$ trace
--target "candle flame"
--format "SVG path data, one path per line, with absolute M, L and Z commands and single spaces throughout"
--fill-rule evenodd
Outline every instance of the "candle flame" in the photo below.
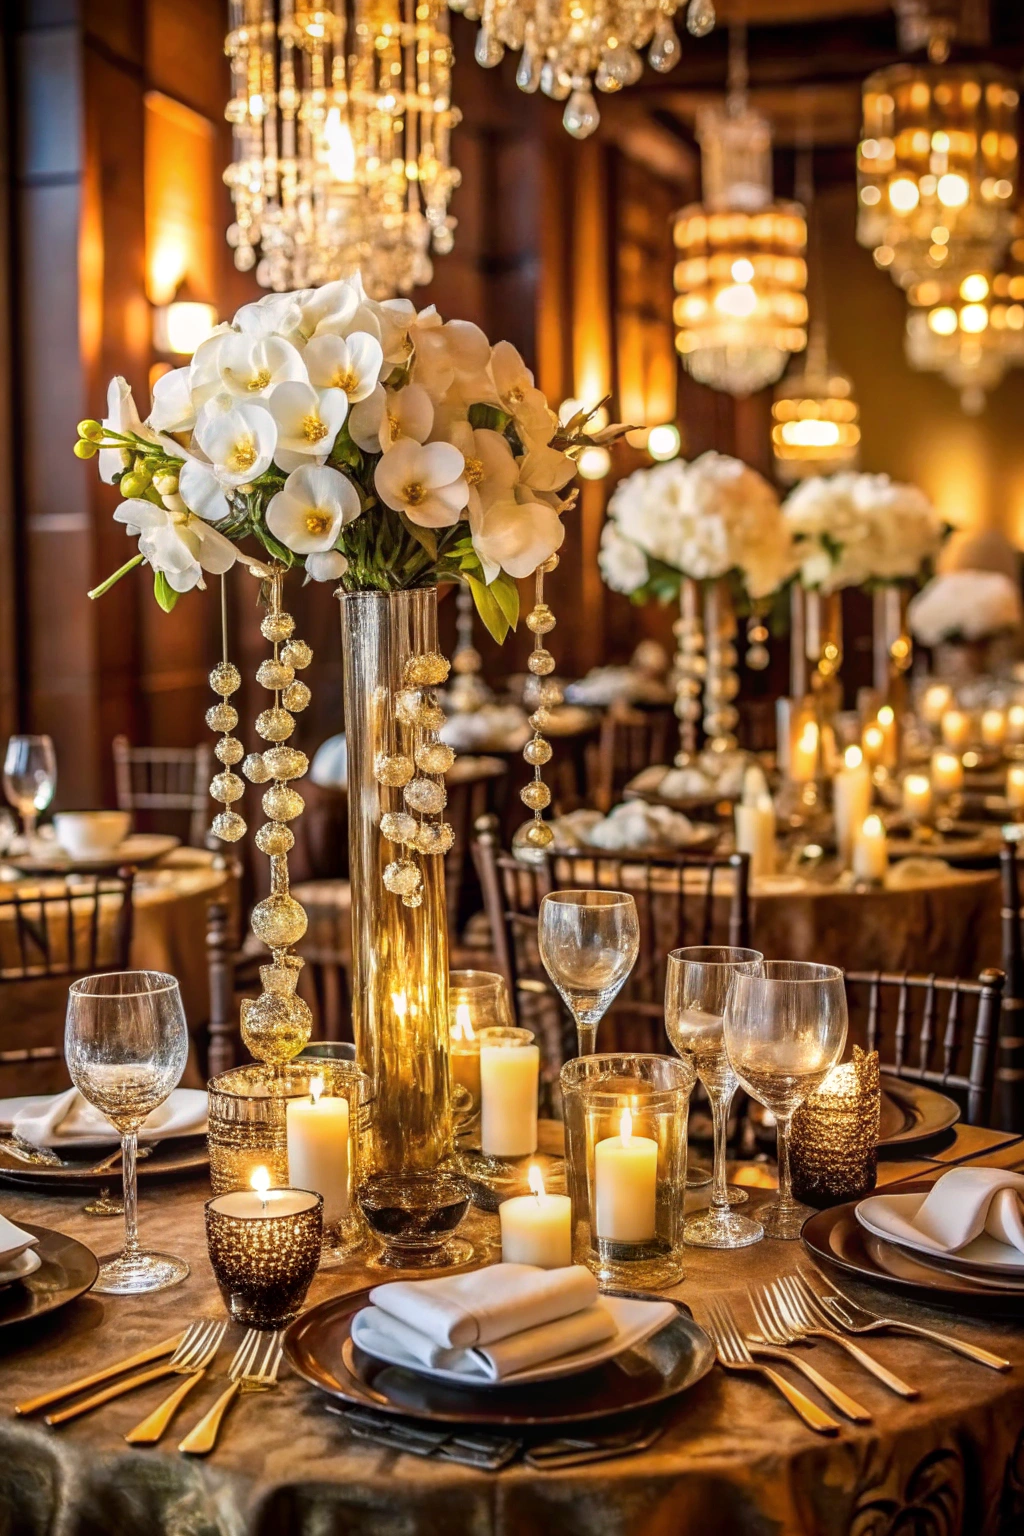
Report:
M 267 1168 L 261 1165 L 255 1169 L 251 1177 L 251 1187 L 257 1192 L 264 1204 L 266 1203 L 266 1196 L 271 1184 L 271 1177 Z
M 916 796 L 923 796 L 928 793 L 930 786 L 928 778 L 922 774 L 908 774 L 904 780 L 904 788 L 910 794 Z
M 884 705 L 877 711 L 877 719 L 879 724 L 887 729 L 894 721 L 894 711 L 892 707 L 888 705 Z
M 545 1187 L 541 1170 L 537 1164 L 531 1164 L 528 1173 L 528 1181 L 531 1191 L 537 1196 L 538 1200 L 546 1194 Z
M 868 838 L 877 838 L 884 835 L 883 823 L 877 814 L 872 814 L 864 819 L 862 826 L 862 835 Z
M 799 747 L 802 752 L 809 753 L 815 751 L 817 747 L 818 737 L 818 731 L 817 724 L 813 721 L 807 721 L 803 726 L 799 740 Z
M 881 747 L 884 739 L 883 732 L 880 726 L 875 723 L 866 727 L 863 733 L 863 741 L 865 746 L 874 750 Z
M 311 1077 L 309 1086 L 311 1098 L 314 1105 L 318 1103 L 321 1096 L 324 1090 L 324 1082 L 322 1077 L 318 1076 Z
M 863 753 L 860 747 L 855 745 L 851 745 L 845 749 L 844 757 L 845 767 L 848 769 L 854 769 L 860 767 L 863 762 Z
M 933 756 L 934 767 L 941 772 L 948 773 L 956 769 L 959 764 L 959 759 L 951 753 L 938 752 Z
M 456 1040 L 472 1040 L 476 1037 L 471 1020 L 471 1012 L 470 1005 L 463 1000 L 456 1005 L 456 1019 L 451 1031 L 451 1039 Z
M 628 1144 L 632 1136 L 632 1114 L 628 1108 L 622 1111 L 620 1122 L 620 1137 L 623 1145 Z

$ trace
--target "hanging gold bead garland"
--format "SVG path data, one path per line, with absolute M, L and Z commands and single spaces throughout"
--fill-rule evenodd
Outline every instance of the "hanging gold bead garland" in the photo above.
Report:
M 683 576 L 680 587 L 680 613 L 673 625 L 677 646 L 674 667 L 676 694 L 674 711 L 679 724 L 680 745 L 674 760 L 675 767 L 687 767 L 697 753 L 697 724 L 701 715 L 701 697 L 706 666 L 698 584 L 693 578 Z
M 433 690 L 447 680 L 450 662 L 436 651 L 410 656 L 403 667 L 402 687 L 393 698 L 392 740 L 376 755 L 375 776 L 382 789 L 402 792 L 403 810 L 390 805 L 383 812 L 379 823 L 381 834 L 403 852 L 385 867 L 382 881 L 389 892 L 400 897 L 405 907 L 416 908 L 423 903 L 423 881 L 421 869 L 412 855 L 444 856 L 454 844 L 454 829 L 441 817 L 448 800 L 444 777 L 455 761 L 455 752 L 438 738 L 446 718 Z
M 209 675 L 210 686 L 221 700 L 207 711 L 206 720 L 210 729 L 223 733 L 213 750 L 223 770 L 214 776 L 210 786 L 211 796 L 226 808 L 215 816 L 211 829 L 214 835 L 226 842 L 237 842 L 247 831 L 245 819 L 230 807 L 244 794 L 244 783 L 230 768 L 244 757 L 244 746 L 232 733 L 238 721 L 237 710 L 226 700 L 241 687 L 241 674 L 228 658 L 226 604 L 226 577 L 221 575 L 222 658 Z
M 541 814 L 551 803 L 551 790 L 542 777 L 542 767 L 551 760 L 553 750 L 543 731 L 550 725 L 551 709 L 563 701 L 561 689 L 552 681 L 545 681 L 554 669 L 555 659 L 545 643 L 545 637 L 555 628 L 556 620 L 550 607 L 544 600 L 544 576 L 557 568 L 558 556 L 553 555 L 536 570 L 534 606 L 526 617 L 526 624 L 534 636 L 534 648 L 528 660 L 528 668 L 531 674 L 529 696 L 535 707 L 529 721 L 534 734 L 523 750 L 524 760 L 535 769 L 533 780 L 520 791 L 521 800 L 533 813 L 533 819 L 523 824 L 513 836 L 513 852 L 525 849 L 542 851 L 552 844 L 555 835 Z

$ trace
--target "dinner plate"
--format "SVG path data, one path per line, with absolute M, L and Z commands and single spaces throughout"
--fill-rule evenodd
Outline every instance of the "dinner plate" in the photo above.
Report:
M 205 1136 L 207 1132 L 207 1094 L 205 1090 L 176 1088 L 165 1103 L 174 1103 L 177 1112 L 189 1113 L 189 1122 L 177 1128 L 150 1125 L 145 1121 L 139 1131 L 139 1147 L 158 1142 Z M 59 1138 L 44 1145 L 62 1157 L 88 1156 L 104 1149 L 111 1152 L 119 1145 L 120 1137 L 115 1127 L 109 1124 L 93 1134 L 63 1139 Z M 15 1116 L 27 1106 L 41 1101 L 46 1096 L 30 1095 L 0 1100 L 0 1135 L 11 1133 Z
M 143 866 L 154 862 L 180 845 L 180 838 L 162 834 L 139 834 L 131 835 L 117 846 L 92 855 L 69 855 L 55 843 L 44 851 L 6 856 L 3 861 L 25 873 L 50 874 L 83 873 L 109 871 L 121 865 Z
M 868 1231 L 855 1218 L 856 1201 L 813 1214 L 804 1225 L 801 1236 L 804 1246 L 817 1263 L 866 1283 L 933 1306 L 974 1313 L 1024 1318 L 1024 1288 L 984 1275 L 970 1275 L 945 1265 L 939 1266 Z M 932 1186 L 919 1183 L 908 1187 L 913 1192 L 924 1192 Z
M 556 1380 L 587 1371 L 640 1346 L 668 1323 L 657 1320 L 667 1304 L 622 1297 L 605 1297 L 601 1300 L 616 1322 L 617 1332 L 613 1337 L 498 1381 L 480 1377 L 468 1378 L 466 1373 L 425 1365 L 399 1346 L 388 1341 L 388 1348 L 370 1347 L 363 1334 L 361 1320 L 365 1313 L 357 1313 L 352 1320 L 351 1333 L 354 1344 L 375 1359 L 402 1367 L 416 1374 L 461 1387 L 469 1386 L 491 1391 L 507 1391 L 525 1385 Z
M 1024 1253 L 984 1233 L 973 1241 L 951 1254 L 940 1253 L 925 1244 L 898 1237 L 891 1233 L 878 1221 L 876 1213 L 887 1208 L 906 1222 L 913 1222 L 927 1195 L 927 1191 L 923 1193 L 905 1193 L 876 1195 L 860 1201 L 856 1208 L 856 1219 L 871 1233 L 882 1240 L 924 1255 L 941 1266 L 949 1266 L 969 1273 L 973 1269 L 998 1273 L 1018 1282 L 1024 1281 Z
M 949 1129 L 960 1120 L 961 1110 L 954 1100 L 924 1085 L 883 1074 L 880 1079 L 881 1093 L 881 1118 L 878 1148 L 901 1148 L 927 1140 Z
M 331 1396 L 381 1413 L 441 1423 L 499 1427 L 567 1424 L 602 1419 L 661 1403 L 691 1388 L 709 1372 L 714 1362 L 714 1350 L 706 1334 L 679 1306 L 674 1320 L 641 1345 L 591 1369 L 539 1385 L 508 1386 L 502 1391 L 439 1381 L 396 1365 L 375 1360 L 356 1346 L 349 1333 L 353 1317 L 368 1304 L 369 1288 L 328 1300 L 304 1313 L 289 1327 L 283 1344 L 290 1363 L 301 1377 Z
M 103 1185 L 115 1185 L 121 1182 L 120 1163 L 112 1170 L 97 1174 L 93 1169 L 109 1150 L 105 1143 L 103 1148 L 72 1157 L 70 1147 L 59 1152 L 67 1166 L 54 1166 L 31 1164 L 19 1160 L 0 1143 L 0 1182 L 12 1185 L 57 1193 L 75 1187 L 94 1188 Z M 207 1142 L 205 1135 L 173 1138 L 156 1143 L 148 1156 L 138 1159 L 137 1168 L 139 1180 L 145 1182 L 184 1177 L 203 1172 L 209 1167 Z
M 8 1262 L 0 1264 L 0 1289 L 25 1278 L 39 1269 L 42 1262 L 38 1253 L 32 1247 L 25 1250 Z
M 0 1329 L 22 1324 L 63 1307 L 90 1289 L 97 1278 L 99 1266 L 96 1257 L 85 1245 L 62 1233 L 26 1222 L 20 1222 L 23 1229 L 39 1239 L 34 1250 L 41 1262 L 34 1272 L 23 1277 L 20 1284 L 8 1286 L 0 1292 Z

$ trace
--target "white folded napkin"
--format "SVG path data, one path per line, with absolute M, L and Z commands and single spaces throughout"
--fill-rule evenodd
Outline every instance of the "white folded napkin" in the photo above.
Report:
M 108 1119 L 86 1101 L 75 1087 L 59 1095 L 0 1101 L 0 1127 L 7 1126 L 22 1139 L 40 1147 L 54 1147 L 75 1143 L 103 1143 L 117 1140 L 118 1134 Z M 207 1126 L 207 1094 L 202 1090 L 176 1089 L 165 1102 L 150 1114 L 140 1129 L 139 1140 L 143 1142 L 176 1136 L 205 1134 Z
M 913 1218 L 909 1220 L 887 1204 L 885 1197 L 875 1197 L 871 1202 L 871 1223 L 895 1239 L 938 1253 L 955 1253 L 984 1233 L 1024 1253 L 1024 1176 L 997 1168 L 953 1168 L 941 1177 L 929 1191 Z
M 423 1334 L 376 1307 L 363 1308 L 352 1324 L 353 1341 L 373 1355 L 393 1355 L 396 1346 L 422 1365 L 466 1376 L 496 1382 L 612 1338 L 617 1331 L 616 1322 L 600 1302 L 569 1315 L 517 1332 L 489 1344 L 470 1348 L 443 1348 Z
M 4 1266 L 38 1242 L 38 1238 L 18 1227 L 0 1214 L 0 1267 Z
M 384 1313 L 411 1328 L 442 1349 L 465 1349 L 492 1343 L 593 1306 L 598 1296 L 597 1279 L 581 1265 L 547 1271 L 525 1264 L 498 1264 L 470 1273 L 422 1281 L 392 1282 L 372 1289 L 369 1300 Z

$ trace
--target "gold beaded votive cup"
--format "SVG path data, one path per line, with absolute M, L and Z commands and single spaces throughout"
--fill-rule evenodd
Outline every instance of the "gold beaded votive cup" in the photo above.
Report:
M 208 1082 L 209 1115 L 207 1136 L 210 1161 L 211 1186 L 215 1195 L 249 1189 L 254 1171 L 262 1165 L 268 1169 L 272 1188 L 288 1186 L 287 1107 L 289 1100 L 309 1095 L 311 1078 L 320 1076 L 328 1093 L 334 1092 L 335 1063 L 298 1061 L 283 1067 L 257 1063 L 224 1072 Z M 365 1122 L 365 1109 L 357 1119 L 361 1131 Z
M 246 1195 L 237 1193 L 213 1197 L 205 1206 L 206 1229 L 209 1257 L 215 1277 L 231 1319 L 248 1327 L 271 1330 L 285 1326 L 298 1314 L 320 1261 L 323 1233 L 323 1198 L 314 1192 L 277 1190 L 270 1194 L 295 1196 L 300 1207 L 276 1214 L 271 1201 L 265 1215 L 235 1215 L 231 1203 L 246 1201 Z
M 794 1197 L 819 1208 L 863 1197 L 875 1187 L 880 1114 L 879 1054 L 853 1046 L 853 1059 L 834 1068 L 820 1087 L 794 1114 L 790 1142 L 790 1157 Z

